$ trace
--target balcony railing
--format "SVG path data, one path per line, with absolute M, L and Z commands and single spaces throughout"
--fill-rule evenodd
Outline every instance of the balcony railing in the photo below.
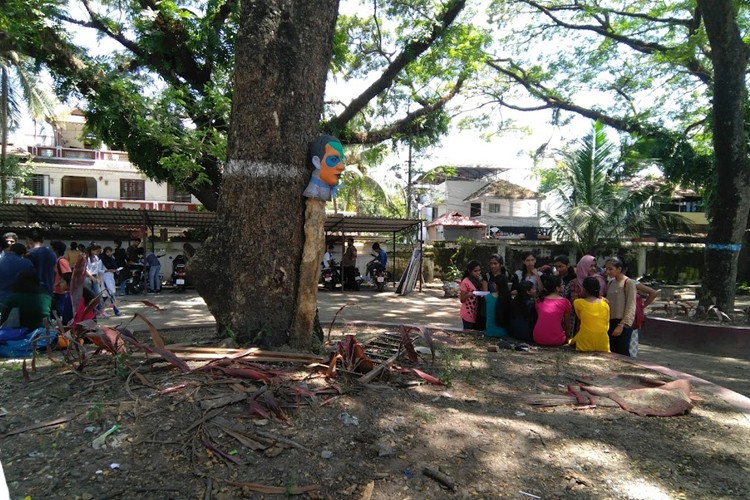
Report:
M 129 162 L 128 153 L 120 151 L 107 151 L 86 149 L 74 148 L 68 148 L 56 146 L 28 146 L 29 153 L 34 157 L 62 159 L 79 160 L 102 161 L 106 161 Z
M 82 198 L 39 196 L 18 196 L 11 199 L 10 203 L 15 204 L 38 205 L 69 207 L 106 208 L 142 209 L 179 212 L 192 212 L 198 210 L 198 204 L 163 201 L 129 200 L 119 200 L 95 198 Z

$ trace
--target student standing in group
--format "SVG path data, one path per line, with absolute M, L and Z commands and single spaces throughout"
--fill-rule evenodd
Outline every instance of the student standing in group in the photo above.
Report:
M 101 262 L 99 255 L 101 251 L 101 246 L 93 242 L 92 242 L 87 250 L 86 273 L 85 285 L 93 292 L 94 296 L 98 296 L 101 291 L 101 280 L 102 276 L 105 271 L 104 267 Z M 102 308 L 99 305 L 97 309 Z
M 526 251 L 521 254 L 521 262 L 522 260 L 521 268 L 517 270 L 512 277 L 513 289 L 517 291 L 519 283 L 523 281 L 531 281 L 537 290 L 541 289 L 540 276 L 540 272 L 535 268 L 536 259 L 532 252 Z
M 29 244 L 27 248 L 27 256 L 31 261 L 35 267 L 40 284 L 52 295 L 54 287 L 55 269 L 58 257 L 52 249 L 43 245 L 44 239 L 41 233 L 37 230 L 32 230 L 29 234 Z
M 610 308 L 606 300 L 600 298 L 600 283 L 594 276 L 588 276 L 583 281 L 583 288 L 586 294 L 586 298 L 579 298 L 575 300 L 573 306 L 578 320 L 578 329 L 576 334 L 569 343 L 575 344 L 576 351 L 587 351 L 610 352 L 610 348 L 608 332 L 609 328 Z
M 543 288 L 536 303 L 537 320 L 533 332 L 534 342 L 540 345 L 551 346 L 557 346 L 565 344 L 567 340 L 567 334 L 570 330 L 570 313 L 572 308 L 570 302 L 562 296 L 562 282 L 559 276 L 544 274 L 541 278 Z
M 64 258 L 66 247 L 61 240 L 51 241 L 50 246 L 58 256 L 55 269 L 53 296 L 54 300 L 54 306 L 64 325 L 67 325 L 73 317 L 72 303 L 70 297 L 67 283 L 64 279 L 65 275 L 70 276 L 72 272 L 71 266 L 65 257 Z
M 152 252 L 148 252 L 145 259 L 145 262 L 148 267 L 148 287 L 150 293 L 161 293 L 161 280 L 160 273 L 161 265 L 159 257 L 163 255 L 157 255 Z
M 35 270 L 26 270 L 18 274 L 8 294 L 5 298 L 2 307 L 2 316 L 0 320 L 0 325 L 6 321 L 12 309 L 19 308 L 19 327 L 34 330 L 44 326 L 44 319 L 49 319 L 52 309 L 52 296 L 40 283 Z
M 130 273 L 128 267 L 126 250 L 122 247 L 122 243 L 121 239 L 117 238 L 113 240 L 115 246 L 113 252 L 113 258 L 115 259 L 116 267 L 119 271 L 115 273 L 116 280 L 119 287 L 119 295 L 123 297 L 126 293 L 127 281 L 130 277 Z
M 612 279 L 607 288 L 606 296 L 609 303 L 610 312 L 609 338 L 611 351 L 626 356 L 637 355 L 637 345 L 632 350 L 631 343 L 636 306 L 636 283 L 625 275 L 624 271 L 626 267 L 622 257 L 611 257 L 605 261 L 605 268 L 608 276 Z
M 8 249 L 3 257 L 0 261 L 0 304 L 1 304 L 15 282 L 17 275 L 24 271 L 35 271 L 34 266 L 30 260 L 25 258 L 26 250 L 26 246 L 20 243 L 13 243 Z
M 118 266 L 113 254 L 113 248 L 108 246 L 103 249 L 103 253 L 100 257 L 101 262 L 104 269 L 101 275 L 102 281 L 103 295 L 102 302 L 106 304 L 107 301 L 111 302 L 114 314 L 119 317 L 120 312 L 117 306 L 115 278 Z
M 357 251 L 354 245 L 354 238 L 348 236 L 347 241 L 347 246 L 342 259 L 343 277 L 344 281 L 343 286 L 343 290 L 355 291 L 357 287 L 356 280 L 356 271 Z
M 73 241 L 63 257 L 67 260 L 71 269 L 75 268 L 76 263 L 77 263 L 81 256 L 81 254 L 78 249 L 78 242 Z
M 482 281 L 481 277 L 482 273 L 481 266 L 477 260 L 471 260 L 468 263 L 462 279 L 459 285 L 459 296 L 461 304 L 460 313 L 464 330 L 482 330 L 485 325 L 477 325 L 478 297 L 473 293 L 476 291 L 486 291 L 488 287 L 488 283 Z

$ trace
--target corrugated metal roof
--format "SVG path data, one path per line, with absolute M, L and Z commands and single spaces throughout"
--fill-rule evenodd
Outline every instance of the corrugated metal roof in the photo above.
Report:
M 45 227 L 66 227 L 73 228 L 83 226 L 116 227 L 137 227 L 150 226 L 201 229 L 209 228 L 215 224 L 216 216 L 214 212 L 165 211 L 141 209 L 102 208 L 14 204 L 0 205 L 0 226 L 24 226 L 39 225 Z M 397 219 L 369 217 L 346 216 L 338 214 L 327 215 L 325 226 L 326 232 L 373 233 L 398 232 L 418 226 L 422 222 L 418 219 Z

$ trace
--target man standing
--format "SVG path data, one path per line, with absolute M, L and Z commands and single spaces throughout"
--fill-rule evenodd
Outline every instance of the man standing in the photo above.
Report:
M 357 256 L 357 251 L 354 245 L 354 238 L 350 236 L 347 240 L 347 247 L 342 258 L 342 262 L 344 281 L 343 290 L 355 291 L 357 289 L 355 272 Z
M 128 268 L 126 250 L 122 246 L 122 240 L 118 238 L 113 240 L 115 245 L 113 256 L 116 264 L 116 268 L 120 270 L 115 273 L 120 288 L 119 295 L 121 296 L 125 295 L 126 291 L 127 280 L 130 278 L 130 273 Z
M 134 238 L 126 250 L 126 256 L 127 264 L 130 265 L 140 264 L 139 253 L 139 247 L 141 243 L 141 238 Z
M 81 253 L 78 249 L 78 242 L 73 241 L 63 257 L 67 260 L 72 270 L 76 264 L 81 257 Z
M 18 274 L 23 271 L 30 271 L 35 272 L 34 266 L 30 260 L 23 257 L 26 253 L 26 249 L 25 245 L 19 243 L 15 243 L 10 246 L 5 255 L 0 261 L 0 303 L 2 303 L 15 281 Z
M 152 252 L 148 252 L 145 259 L 145 262 L 148 267 L 148 287 L 150 293 L 161 293 L 161 280 L 160 271 L 161 265 L 159 257 L 163 255 L 157 255 Z
M 10 251 L 10 247 L 17 242 L 18 237 L 16 233 L 8 232 L 3 235 L 2 240 L 2 253 L 4 254 Z M 0 254 L 0 259 L 2 256 Z
M 44 240 L 42 234 L 37 230 L 32 230 L 29 234 L 28 256 L 35 268 L 41 286 L 48 290 L 49 294 L 53 294 L 54 285 L 55 269 L 57 261 L 57 255 L 51 248 L 42 245 Z

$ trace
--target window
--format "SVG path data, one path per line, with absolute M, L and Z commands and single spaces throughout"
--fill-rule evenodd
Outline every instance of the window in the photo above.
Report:
M 482 208 L 481 203 L 471 203 L 470 208 L 470 217 L 478 217 L 482 215 Z
M 138 179 L 120 179 L 120 200 L 145 200 L 145 181 Z
M 177 187 L 171 184 L 168 184 L 168 201 L 174 202 L 189 203 L 193 200 L 189 192 L 179 190 Z
M 63 176 L 61 183 L 61 197 L 87 198 L 97 198 L 97 180 L 91 177 L 85 177 Z
M 501 211 L 501 204 L 497 203 L 492 203 L 490 204 L 489 205 L 489 213 L 499 214 Z
M 33 174 L 27 178 L 25 185 L 26 189 L 29 190 L 31 195 L 36 196 L 49 196 L 49 175 Z

